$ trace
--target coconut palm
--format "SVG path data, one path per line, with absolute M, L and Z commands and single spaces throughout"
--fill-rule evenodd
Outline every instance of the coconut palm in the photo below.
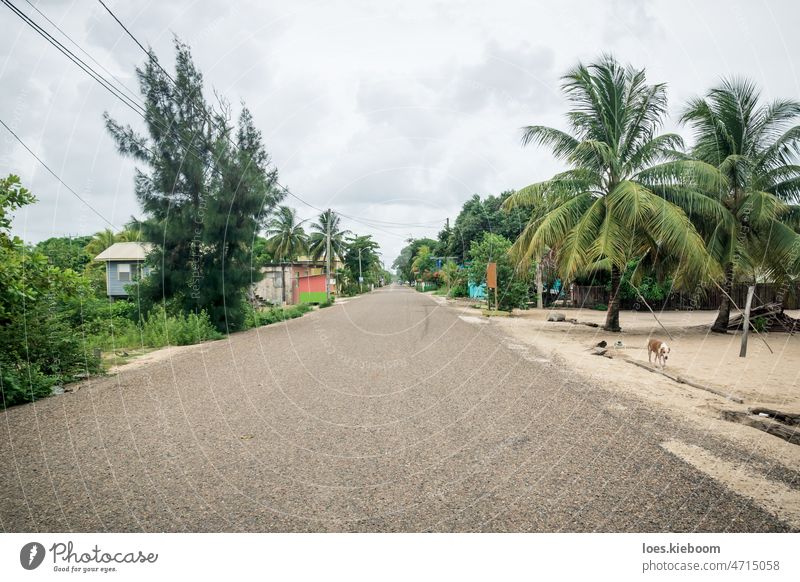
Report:
M 794 230 L 800 199 L 800 165 L 796 165 L 800 144 L 800 101 L 780 100 L 767 104 L 760 104 L 760 95 L 754 84 L 742 79 L 731 79 L 710 90 L 705 97 L 690 100 L 681 117 L 682 122 L 690 125 L 694 130 L 695 144 L 692 153 L 695 158 L 717 167 L 725 180 L 723 187 L 711 191 L 725 209 L 725 219 L 721 221 L 699 220 L 698 225 L 706 238 L 708 249 L 723 267 L 725 290 L 712 331 L 722 333 L 727 331 L 731 307 L 730 295 L 735 278 L 746 278 L 754 282 L 759 275 L 778 280 L 797 272 L 800 244 Z
M 285 262 L 293 260 L 307 251 L 308 245 L 307 235 L 297 218 L 296 210 L 286 206 L 280 206 L 268 223 L 265 232 L 267 239 L 267 248 L 274 258 L 281 262 L 282 270 L 282 293 L 283 301 L 286 302 L 285 268 Z
M 599 268 L 611 271 L 611 290 L 605 330 L 619 331 L 619 291 L 621 275 L 629 261 L 638 260 L 677 268 L 676 285 L 688 285 L 714 273 L 715 269 L 701 238 L 685 212 L 674 202 L 679 201 L 706 215 L 719 217 L 722 213 L 713 200 L 699 192 L 698 186 L 711 187 L 720 182 L 718 171 L 704 162 L 687 160 L 679 153 L 684 144 L 677 134 L 657 134 L 666 111 L 666 89 L 664 84 L 647 85 L 645 71 L 621 66 L 612 56 L 603 56 L 594 64 L 576 66 L 563 79 L 562 89 L 572 107 L 567 116 L 570 133 L 546 126 L 528 126 L 523 129 L 523 145 L 536 144 L 550 147 L 555 157 L 569 164 L 569 169 L 546 181 L 531 185 L 511 195 L 504 204 L 506 210 L 521 206 L 531 208 L 531 219 L 510 251 L 520 262 L 538 259 L 548 248 L 558 249 L 558 270 L 562 280 L 572 280 L 577 273 Z
M 340 216 L 331 210 L 326 210 L 320 214 L 317 222 L 311 225 L 312 232 L 309 237 L 309 253 L 314 260 L 327 259 L 327 236 L 330 235 L 331 257 L 332 260 L 338 259 L 343 260 L 347 245 L 345 239 L 346 236 L 352 234 L 349 230 L 342 230 Z
M 117 236 L 109 227 L 103 231 L 97 232 L 85 247 L 86 252 L 93 257 L 101 253 L 118 241 Z

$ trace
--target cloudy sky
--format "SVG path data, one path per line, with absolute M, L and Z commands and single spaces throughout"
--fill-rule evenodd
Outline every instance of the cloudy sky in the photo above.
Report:
M 153 46 L 163 63 L 171 63 L 173 34 L 188 42 L 208 85 L 236 103 L 243 99 L 252 110 L 284 184 L 314 206 L 338 210 L 359 220 L 345 220 L 350 230 L 373 234 L 382 245 L 384 258 L 389 265 L 409 236 L 435 236 L 447 216 L 453 219 L 471 194 L 494 194 L 546 178 L 559 168 L 546 152 L 520 148 L 520 127 L 529 123 L 563 126 L 564 101 L 558 91 L 559 77 L 575 63 L 609 51 L 623 61 L 647 67 L 650 80 L 669 83 L 671 109 L 676 113 L 687 98 L 704 91 L 724 75 L 743 74 L 761 85 L 767 97 L 800 97 L 800 81 L 794 60 L 800 53 L 800 6 L 794 1 L 659 1 L 625 0 L 555 2 L 463 0 L 443 1 L 211 1 L 130 2 L 106 1 L 143 44 Z M 139 212 L 133 191 L 133 164 L 117 154 L 102 124 L 102 112 L 133 122 L 132 113 L 27 26 L 5 6 L 0 6 L 0 116 L 61 178 L 113 224 L 120 225 Z M 15 232 L 30 242 L 58 235 L 91 233 L 104 227 L 104 221 L 63 188 L 0 126 L 0 173 L 18 173 L 40 201 L 16 217 Z M 144 60 L 141 51 L 96 1 L 30 1 L 125 85 L 135 91 L 134 68 Z M 10 0 L 49 30 L 53 30 L 25 0 Z M 315 212 L 290 198 L 304 219 Z

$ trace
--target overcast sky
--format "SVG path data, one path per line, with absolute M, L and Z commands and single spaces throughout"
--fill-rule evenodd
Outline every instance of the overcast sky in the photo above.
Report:
M 361 234 L 373 234 L 380 243 L 388 266 L 409 236 L 436 236 L 446 216 L 454 219 L 464 201 L 474 193 L 495 194 L 546 178 L 559 168 L 546 151 L 520 148 L 520 127 L 531 123 L 563 126 L 565 103 L 558 89 L 559 77 L 571 66 L 609 51 L 622 61 L 646 67 L 651 81 L 669 83 L 670 109 L 676 113 L 687 98 L 703 92 L 725 75 L 740 74 L 758 82 L 767 97 L 800 97 L 800 84 L 794 59 L 800 52 L 800 5 L 795 1 L 647 1 L 621 0 L 573 2 L 493 1 L 262 1 L 130 2 L 106 1 L 143 44 L 152 46 L 165 64 L 172 62 L 172 34 L 188 42 L 210 92 L 214 88 L 234 104 L 243 99 L 252 110 L 283 183 L 314 206 L 335 209 L 376 225 L 378 229 L 346 219 L 346 227 Z M 133 120 L 129 111 L 7 9 L 0 5 L 0 115 L 57 174 L 112 223 L 120 226 L 139 211 L 133 191 L 133 163 L 117 154 L 101 122 L 103 110 L 122 120 Z M 17 216 L 14 231 L 28 241 L 69 234 L 89 234 L 104 227 L 104 222 L 64 189 L 0 126 L 0 173 L 18 173 L 40 201 Z M 137 89 L 133 68 L 143 62 L 142 52 L 96 1 L 31 1 L 130 89 Z M 24 0 L 12 2 L 48 27 Z M 315 212 L 289 198 L 304 219 Z

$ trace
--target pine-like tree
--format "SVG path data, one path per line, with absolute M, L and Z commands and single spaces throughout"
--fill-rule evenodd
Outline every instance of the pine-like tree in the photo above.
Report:
M 243 108 L 236 128 L 232 127 L 230 109 L 224 101 L 215 109 L 206 102 L 203 92 L 203 76 L 193 63 L 189 47 L 176 39 L 176 70 L 173 82 L 153 55 L 137 73 L 145 105 L 146 137 L 104 115 L 106 125 L 122 154 L 131 157 L 141 164 L 135 174 L 135 191 L 145 217 L 137 226 L 141 231 L 142 239 L 156 245 L 148 259 L 155 271 L 141 287 L 142 296 L 154 301 L 164 300 L 171 307 L 188 311 L 207 311 L 214 325 L 222 331 L 232 331 L 242 327 L 247 289 L 262 276 L 251 264 L 252 241 L 282 194 L 276 188 L 277 172 L 268 168 L 270 160 L 249 110 Z

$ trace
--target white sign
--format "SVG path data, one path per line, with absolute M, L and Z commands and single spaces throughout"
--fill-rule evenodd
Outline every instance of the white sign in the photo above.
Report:
M 361 275 L 359 278 L 359 282 L 362 283 L 364 279 Z

